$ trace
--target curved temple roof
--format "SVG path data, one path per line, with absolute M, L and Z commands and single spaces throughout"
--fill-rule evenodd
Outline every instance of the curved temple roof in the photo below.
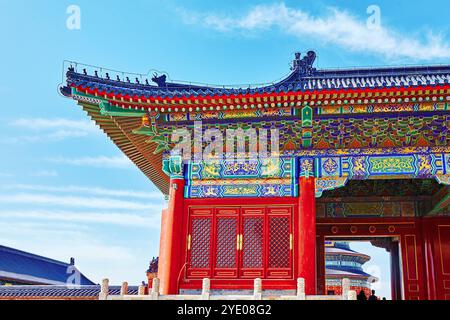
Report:
M 68 279 L 76 269 L 74 265 L 51 259 L 15 249 L 3 246 L 0 246 L 0 278 L 7 279 L 18 282 L 40 284 L 65 285 Z M 93 285 L 95 284 L 82 274 L 80 273 L 80 285 Z
M 314 106 L 317 117 L 328 116 L 333 117 L 337 114 L 347 115 L 353 113 L 353 105 L 362 106 L 354 117 L 371 113 L 376 106 L 380 115 L 387 111 L 400 114 L 398 110 L 415 111 L 417 101 L 445 101 L 442 111 L 446 112 L 450 98 L 450 65 L 436 66 L 384 67 L 348 69 L 317 69 L 313 67 L 316 54 L 311 50 L 304 57 L 297 53 L 291 67 L 291 73 L 281 81 L 270 85 L 235 87 L 200 85 L 168 81 L 167 75 L 154 75 L 150 80 L 141 75 L 132 75 L 100 68 L 97 69 L 72 62 L 66 74 L 66 84 L 60 88 L 62 94 L 75 100 L 108 136 L 140 169 L 165 195 L 169 193 L 169 177 L 162 172 L 163 150 L 171 149 L 166 140 L 168 135 L 164 128 L 191 123 L 197 119 L 214 122 L 218 119 L 222 122 L 257 121 L 267 118 L 288 119 L 300 119 L 300 106 Z M 314 149 L 324 152 L 324 147 L 313 146 L 308 135 L 318 133 L 308 126 L 302 129 L 302 136 L 297 140 L 301 144 L 301 150 Z M 445 139 L 445 121 L 442 117 L 435 122 L 440 141 Z M 392 108 L 389 104 L 409 104 L 404 108 Z M 348 108 L 336 111 L 334 103 Z M 368 142 L 366 145 L 360 144 L 355 148 L 367 148 L 371 146 Z M 240 108 L 247 109 L 255 109 L 254 112 L 241 112 Z M 351 144 L 343 145 L 332 148 L 348 148 Z
M 70 87 L 87 87 L 103 92 L 119 95 L 168 98 L 190 96 L 215 96 L 288 92 L 327 90 L 399 88 L 421 86 L 433 86 L 446 85 L 450 83 L 450 65 L 424 66 L 394 67 L 361 68 L 355 69 L 330 69 L 318 70 L 312 66 L 316 57 L 315 51 L 309 51 L 302 59 L 300 53 L 296 53 L 292 65 L 290 74 L 284 79 L 274 84 L 257 87 L 249 86 L 245 88 L 239 87 L 235 88 L 217 87 L 205 85 L 196 85 L 185 83 L 167 82 L 167 75 L 159 75 L 155 74 L 151 80 L 155 83 L 151 85 L 147 78 L 144 85 L 137 78 L 134 84 L 129 78 L 122 79 L 118 76 L 114 81 L 107 72 L 105 78 L 101 78 L 96 70 L 93 75 L 88 75 L 85 69 L 82 73 L 77 72 L 73 66 L 69 67 L 67 74 L 67 86 L 61 88 L 61 92 L 67 96 L 71 95 Z

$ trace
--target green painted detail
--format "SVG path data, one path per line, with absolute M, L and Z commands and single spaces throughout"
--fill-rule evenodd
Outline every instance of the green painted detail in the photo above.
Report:
M 313 111 L 311 107 L 310 106 L 306 106 L 301 110 L 302 130 L 302 146 L 305 148 L 310 148 L 312 145 L 312 129 Z
M 170 156 L 170 158 L 168 159 L 164 159 L 162 162 L 162 171 L 172 179 L 175 178 L 183 178 L 183 166 L 182 157 L 180 156 Z
M 311 127 L 312 125 L 313 112 L 311 107 L 307 106 L 301 110 L 302 120 L 302 127 Z
M 100 110 L 100 114 L 104 116 L 126 117 L 140 117 L 146 114 L 146 112 L 142 110 L 123 109 L 123 108 L 112 106 L 107 102 L 103 102 L 99 104 Z
M 427 215 L 432 215 L 436 214 L 445 209 L 448 204 L 450 197 L 450 193 L 447 193 L 447 194 L 442 200 L 437 203 L 434 207 Z
M 153 124 L 151 127 L 141 127 L 138 129 L 132 130 L 133 134 L 145 135 L 151 137 L 145 142 L 150 143 L 155 143 L 157 146 L 153 154 L 157 154 L 161 152 L 170 150 L 170 144 L 169 137 L 172 130 L 168 129 L 162 130 L 164 129 L 157 130 Z

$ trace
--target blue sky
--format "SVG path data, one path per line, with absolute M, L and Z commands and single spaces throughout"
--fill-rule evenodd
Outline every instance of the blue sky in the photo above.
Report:
M 56 90 L 62 79 L 62 64 L 65 59 L 131 72 L 146 73 L 150 70 L 166 71 L 172 79 L 226 84 L 271 82 L 287 74 L 294 51 L 314 49 L 318 52 L 317 67 L 343 67 L 406 64 L 448 63 L 450 59 L 448 12 L 448 1 L 430 1 L 415 3 L 408 1 L 248 1 L 241 3 L 234 1 L 48 1 L 0 0 L 0 32 L 2 43 L 0 54 L 0 146 L 2 151 L 0 159 L 0 243 L 67 261 L 74 256 L 80 269 L 97 282 L 108 276 L 115 284 L 125 280 L 135 284 L 145 279 L 144 273 L 149 259 L 157 253 L 159 238 L 159 217 L 164 201 L 156 189 L 87 118 L 75 103 L 60 96 Z M 69 30 L 66 26 L 68 5 L 78 5 L 81 11 L 81 30 Z M 369 30 L 366 24 L 368 6 L 373 4 L 380 9 L 381 24 Z

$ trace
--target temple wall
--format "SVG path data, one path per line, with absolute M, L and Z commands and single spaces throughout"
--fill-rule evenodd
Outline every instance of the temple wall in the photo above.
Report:
M 428 218 L 423 220 L 423 233 L 425 252 L 425 256 L 424 263 L 426 267 L 427 293 L 430 299 L 450 300 L 450 220 L 441 217 L 436 218 Z

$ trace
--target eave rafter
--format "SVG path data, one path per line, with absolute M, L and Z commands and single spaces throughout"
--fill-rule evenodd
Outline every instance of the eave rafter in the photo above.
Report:
M 129 117 L 125 118 L 117 118 L 110 116 L 101 115 L 99 106 L 80 102 L 80 104 L 90 117 L 100 128 L 124 153 L 164 194 L 168 194 L 168 177 L 162 172 L 161 165 L 161 155 L 154 155 L 155 146 L 145 142 L 146 138 L 142 136 L 131 134 L 131 131 L 140 125 L 140 118 Z

